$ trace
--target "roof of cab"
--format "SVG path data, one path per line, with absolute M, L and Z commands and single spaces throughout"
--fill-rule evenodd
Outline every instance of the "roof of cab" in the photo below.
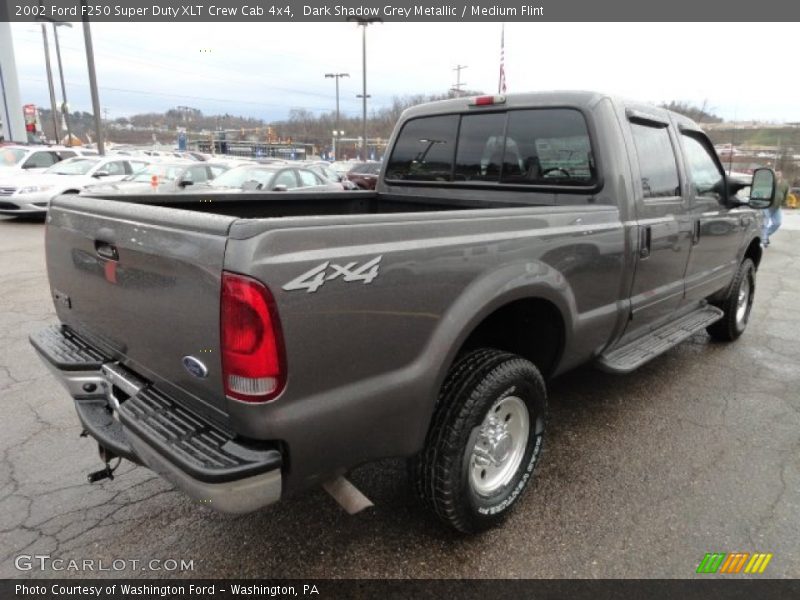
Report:
M 506 94 L 504 103 L 497 105 L 488 105 L 477 109 L 494 107 L 509 108 L 541 107 L 556 106 L 569 106 L 578 108 L 591 109 L 599 102 L 604 99 L 609 99 L 614 103 L 630 109 L 657 117 L 665 121 L 669 121 L 668 115 L 672 116 L 679 125 L 687 129 L 700 130 L 694 121 L 678 113 L 650 104 L 615 97 L 604 93 L 592 91 L 547 91 L 545 92 L 535 92 Z M 470 104 L 476 96 L 469 96 L 421 104 L 407 109 L 402 116 L 403 120 L 423 115 L 427 115 L 471 111 L 477 108 Z

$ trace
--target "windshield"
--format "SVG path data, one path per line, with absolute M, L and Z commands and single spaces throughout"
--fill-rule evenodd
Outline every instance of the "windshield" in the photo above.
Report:
M 268 187 L 269 183 L 276 171 L 272 169 L 258 168 L 244 166 L 234 168 L 220 175 L 209 184 L 215 187 L 227 187 L 236 188 L 241 187 L 246 181 L 255 181 L 259 183 L 264 187 Z
M 5 166 L 9 167 L 19 163 L 26 154 L 26 150 L 15 148 L 5 148 L 0 150 L 0 166 Z
M 89 170 L 99 162 L 97 159 L 83 158 L 73 158 L 56 164 L 45 171 L 46 174 L 69 175 L 83 175 L 87 174 Z
M 160 180 L 175 181 L 185 169 L 185 165 L 175 165 L 151 164 L 131 176 L 124 178 L 124 181 L 146 182 L 150 182 L 153 176 L 157 176 Z

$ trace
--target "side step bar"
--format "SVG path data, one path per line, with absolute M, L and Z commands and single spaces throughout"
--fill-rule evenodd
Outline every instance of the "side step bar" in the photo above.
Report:
M 660 327 L 622 346 L 615 347 L 601 355 L 597 360 L 598 367 L 605 371 L 613 373 L 628 373 L 673 347 L 722 318 L 724 313 L 718 308 L 709 305 L 705 305 L 700 308 L 684 315 L 679 318 Z

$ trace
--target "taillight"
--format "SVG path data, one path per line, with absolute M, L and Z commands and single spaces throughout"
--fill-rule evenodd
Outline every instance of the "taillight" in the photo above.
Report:
M 280 326 L 274 299 L 266 286 L 256 280 L 232 273 L 223 273 L 221 299 L 221 336 L 223 376 L 225 393 L 228 397 L 250 402 L 264 402 L 275 398 L 283 389 L 286 378 L 286 370 Z

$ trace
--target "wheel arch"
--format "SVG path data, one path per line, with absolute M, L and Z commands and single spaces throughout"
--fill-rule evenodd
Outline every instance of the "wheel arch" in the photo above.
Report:
M 742 259 L 750 258 L 753 262 L 757 270 L 758 269 L 763 255 L 763 251 L 760 238 L 757 237 L 752 239 L 746 248 L 744 253 Z

